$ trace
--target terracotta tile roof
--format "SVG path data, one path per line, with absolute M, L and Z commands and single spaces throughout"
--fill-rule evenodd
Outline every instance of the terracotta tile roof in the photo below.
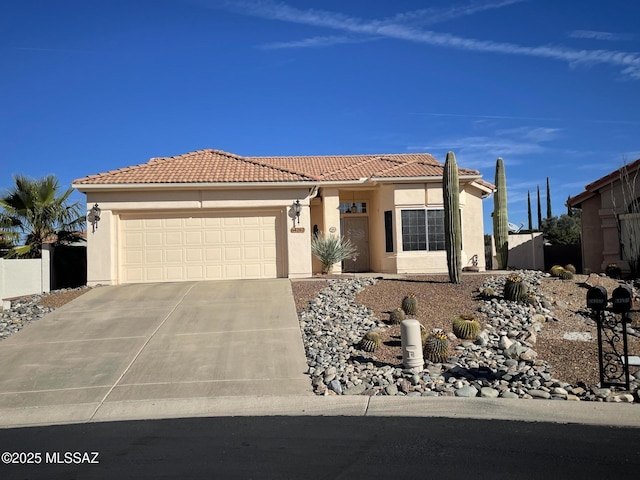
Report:
M 627 164 L 592 182 L 585 186 L 585 190 L 579 194 L 573 197 L 570 197 L 567 201 L 567 205 L 571 207 L 577 207 L 584 201 L 596 194 L 599 189 L 612 183 L 620 179 L 620 175 L 626 170 L 627 174 L 630 174 L 636 171 L 640 166 L 640 158 L 631 163 Z
M 204 183 L 285 182 L 349 181 L 367 178 L 440 177 L 443 172 L 443 165 L 428 153 L 405 154 L 361 155 L 256 157 L 244 157 L 217 150 L 201 150 L 182 155 L 164 158 L 155 158 L 146 163 L 86 177 L 76 180 L 73 184 L 143 184 L 166 183 Z M 460 174 L 480 176 L 479 171 L 460 168 Z

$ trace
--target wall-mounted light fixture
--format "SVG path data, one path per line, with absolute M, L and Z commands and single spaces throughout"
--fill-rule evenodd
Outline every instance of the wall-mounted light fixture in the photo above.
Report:
M 94 231 L 97 230 L 98 226 L 98 222 L 100 221 L 101 210 L 98 205 L 97 203 L 88 211 L 87 218 L 87 219 L 92 226 L 92 232 L 96 232 Z
M 301 211 L 302 211 L 302 207 L 300 202 L 299 199 L 293 203 L 292 208 L 295 215 L 294 224 L 296 219 L 299 226 L 299 224 Z

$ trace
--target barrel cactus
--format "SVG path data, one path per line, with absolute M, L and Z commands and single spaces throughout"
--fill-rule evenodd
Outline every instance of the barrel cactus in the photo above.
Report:
M 400 324 L 406 317 L 405 313 L 403 309 L 399 307 L 392 311 L 391 311 L 389 319 L 390 323 L 395 324 Z
M 453 331 L 454 335 L 460 339 L 471 340 L 475 340 L 480 332 L 480 325 L 473 315 L 464 314 L 454 319 L 453 324 Z
M 561 280 L 572 280 L 574 276 L 572 272 L 568 270 L 562 270 L 564 271 L 560 272 L 559 277 Z
M 504 288 L 504 296 L 505 300 L 520 302 L 525 301 L 528 295 L 528 290 L 526 285 L 523 280 L 520 276 L 516 274 L 512 274 L 507 277 Z
M 450 345 L 448 337 L 442 330 L 434 329 L 429 334 L 425 342 L 424 351 L 424 355 L 425 359 L 434 363 L 443 363 L 450 357 Z
M 576 274 L 577 271 L 575 266 L 572 264 L 568 264 L 566 265 L 565 265 L 564 269 L 572 273 L 572 274 Z
M 414 315 L 417 311 L 417 299 L 414 293 L 409 293 L 402 301 L 401 309 L 408 315 Z
M 485 299 L 489 299 L 495 296 L 495 292 L 492 288 L 488 287 L 487 288 L 483 288 L 480 293 L 481 297 L 482 297 Z
M 530 292 L 527 296 L 526 296 L 524 304 L 525 303 L 528 305 L 535 306 L 539 305 L 539 302 L 537 296 L 533 293 Z
M 426 341 L 428 337 L 428 332 L 425 327 L 421 324 L 420 323 L 421 342 L 422 347 L 424 348 Z
M 559 277 L 561 272 L 565 270 L 564 267 L 563 267 L 559 265 L 553 265 L 549 271 L 552 277 Z
M 382 345 L 382 340 L 378 331 L 372 330 L 370 330 L 372 331 L 367 332 L 364 336 L 360 342 L 360 349 L 366 352 L 373 352 Z

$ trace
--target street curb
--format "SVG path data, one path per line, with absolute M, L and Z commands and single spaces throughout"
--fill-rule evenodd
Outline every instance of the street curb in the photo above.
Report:
M 0 428 L 121 421 L 152 420 L 176 418 L 254 416 L 359 416 L 364 417 L 467 418 L 485 420 L 497 420 L 592 425 L 640 428 L 640 410 L 637 405 L 617 403 L 510 399 L 473 399 L 438 397 L 418 398 L 351 396 L 330 397 L 310 396 L 266 396 L 250 397 L 235 397 L 196 398 L 182 399 L 162 399 L 81 404 L 0 409 Z

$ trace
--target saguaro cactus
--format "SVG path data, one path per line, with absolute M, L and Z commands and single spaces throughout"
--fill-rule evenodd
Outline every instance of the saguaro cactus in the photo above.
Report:
M 494 238 L 498 268 L 501 269 L 506 269 L 508 260 L 508 226 L 507 203 L 506 179 L 503 158 L 498 158 L 496 164 L 495 181 L 496 191 L 494 195 L 493 228 Z
M 548 219 L 552 217 L 551 201 L 550 192 L 550 188 L 549 177 L 546 177 L 546 218 Z
M 533 231 L 532 216 L 531 202 L 530 195 L 530 191 L 528 191 L 527 194 L 528 214 L 528 228 L 530 232 Z
M 537 212 L 538 230 L 542 230 L 542 217 L 541 208 L 540 191 L 539 184 L 537 187 Z
M 460 205 L 459 200 L 459 189 L 458 168 L 455 156 L 453 152 L 448 152 L 446 156 L 443 179 L 444 216 L 445 236 L 445 245 L 450 282 L 456 284 L 460 284 L 462 271 L 461 256 L 462 245 L 461 230 Z

